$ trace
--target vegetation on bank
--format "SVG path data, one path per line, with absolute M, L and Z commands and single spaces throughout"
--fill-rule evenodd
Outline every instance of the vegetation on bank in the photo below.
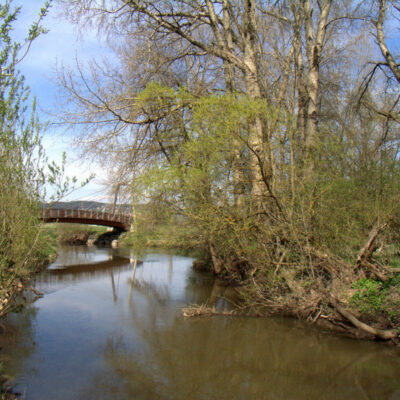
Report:
M 11 0 L 0 1 L 0 317 L 19 308 L 20 304 L 16 299 L 26 286 L 32 276 L 46 266 L 55 255 L 55 242 L 49 232 L 44 230 L 39 218 L 41 207 L 46 197 L 46 190 L 53 190 L 53 199 L 58 199 L 71 189 L 76 180 L 64 176 L 65 156 L 61 166 L 48 162 L 41 143 L 41 135 L 43 127 L 38 120 L 35 100 L 30 99 L 29 89 L 26 85 L 24 76 L 18 71 L 18 65 L 27 55 L 32 42 L 45 31 L 40 24 L 50 8 L 50 2 L 46 1 L 40 11 L 38 20 L 27 28 L 27 37 L 21 44 L 13 41 L 11 34 L 15 22 L 20 11 L 20 7 L 14 8 Z
M 107 232 L 107 227 L 100 226 L 79 224 L 59 223 L 52 223 L 50 224 L 46 224 L 43 228 L 52 239 L 58 243 L 67 244 L 86 244 L 89 238 L 95 240 L 98 236 Z
M 46 178 L 44 155 L 40 140 L 41 128 L 37 119 L 35 102 L 29 101 L 29 91 L 24 82 L 24 78 L 17 69 L 17 65 L 24 56 L 27 47 L 43 30 L 39 23 L 47 11 L 46 7 L 41 10 L 38 23 L 33 24 L 25 44 L 14 43 L 10 35 L 14 23 L 20 9 L 13 9 L 9 1 L 3 1 L 0 6 L 0 41 L 1 45 L 0 58 L 0 219 L 1 223 L 0 232 L 0 316 L 4 315 L 15 308 L 14 297 L 20 292 L 31 275 L 46 262 L 54 250 L 46 235 L 42 233 L 38 215 L 40 211 L 40 198 Z M 55 165 L 48 176 L 50 180 L 55 178 Z
M 293 262 L 281 252 L 278 259 L 269 267 L 261 252 L 254 252 L 251 267 L 246 259 L 236 260 L 232 248 L 228 248 L 232 252 L 232 257 L 226 267 L 228 271 L 218 275 L 223 285 L 230 284 L 238 285 L 242 300 L 240 311 L 254 315 L 266 315 L 282 313 L 308 320 L 312 324 L 319 323 L 340 332 L 360 337 L 397 341 L 400 333 L 400 272 L 398 267 L 400 248 L 388 243 L 388 238 L 392 238 L 393 232 L 378 235 L 374 229 L 366 241 L 361 235 L 359 241 L 361 250 L 355 248 L 344 257 L 339 257 L 326 249 L 306 251 L 306 243 L 301 250 L 307 253 L 300 258 L 300 251 L 291 254 Z M 190 219 L 177 218 L 168 213 L 160 215 L 160 207 L 149 204 L 141 206 L 141 213 L 136 216 L 136 231 L 124 233 L 121 237 L 121 244 L 139 249 L 147 247 L 158 247 L 174 249 L 184 253 L 193 254 L 198 258 L 194 263 L 194 268 L 203 271 L 215 272 L 212 256 L 206 242 L 201 242 L 201 236 L 194 234 L 196 230 Z M 208 309 L 200 312 L 196 309 L 195 315 L 210 315 L 214 313 Z M 306 255 L 311 255 L 311 260 L 306 260 Z M 250 235 L 250 231 L 240 233 Z M 348 306 L 343 308 L 342 303 Z
M 2 373 L 3 373 L 2 369 L 2 365 L 0 363 L 0 400 L 16 400 L 19 396 L 13 392 L 12 389 L 7 386 L 7 380 L 3 377 Z
M 42 9 L 38 22 L 32 25 L 24 45 L 12 41 L 10 34 L 19 10 L 13 10 L 9 1 L 2 1 L 0 5 L 0 317 L 18 309 L 17 295 L 22 291 L 32 275 L 46 263 L 54 252 L 51 242 L 42 231 L 38 218 L 40 210 L 40 195 L 45 179 L 43 164 L 43 152 L 40 141 L 40 130 L 35 111 L 35 102 L 28 102 L 29 92 L 24 82 L 24 77 L 17 71 L 17 65 L 23 58 L 32 41 L 43 31 L 40 25 L 41 20 L 47 12 L 47 8 Z M 7 387 L 0 364 L 0 399 L 15 399 L 15 395 Z

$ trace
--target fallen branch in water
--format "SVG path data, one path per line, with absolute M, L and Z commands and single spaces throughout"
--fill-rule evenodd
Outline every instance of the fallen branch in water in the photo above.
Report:
M 359 320 L 351 313 L 341 306 L 335 298 L 331 295 L 331 305 L 346 319 L 350 322 L 357 328 L 367 333 L 371 334 L 384 340 L 389 340 L 394 339 L 399 337 L 399 331 L 394 329 L 390 330 L 385 330 L 374 328 L 364 323 Z
M 215 307 L 209 307 L 206 305 L 190 305 L 192 306 L 182 308 L 182 313 L 184 317 L 188 318 L 195 317 L 219 315 L 220 316 L 231 316 L 235 315 L 234 310 L 228 311 L 216 311 Z
M 33 292 L 36 296 L 43 297 L 43 293 L 34 288 L 26 288 L 25 290 Z

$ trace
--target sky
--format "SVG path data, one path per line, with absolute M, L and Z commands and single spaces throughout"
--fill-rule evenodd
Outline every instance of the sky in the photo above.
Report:
M 54 4 L 42 24 L 50 32 L 41 36 L 34 41 L 30 50 L 25 59 L 19 64 L 19 68 L 24 76 L 33 96 L 37 97 L 40 121 L 44 122 L 54 120 L 51 114 L 60 112 L 56 104 L 57 83 L 55 70 L 57 65 L 69 65 L 73 66 L 76 58 L 85 63 L 98 56 L 107 55 L 107 49 L 98 37 L 94 30 L 90 31 L 80 32 L 77 27 L 63 18 L 60 7 Z M 65 131 L 67 127 L 51 125 L 43 134 L 43 144 L 49 159 L 60 163 L 63 151 L 66 151 L 67 159 L 66 175 L 76 176 L 79 181 L 83 181 L 92 174 L 97 176 L 86 186 L 75 191 L 61 200 L 86 200 L 107 201 L 107 196 L 103 184 L 105 177 L 105 172 L 96 164 L 81 160 L 78 151 L 74 147 L 72 141 L 72 132 Z M 26 37 L 31 23 L 36 20 L 45 0 L 13 0 L 13 6 L 22 6 L 21 12 L 14 26 L 13 38 L 21 42 Z

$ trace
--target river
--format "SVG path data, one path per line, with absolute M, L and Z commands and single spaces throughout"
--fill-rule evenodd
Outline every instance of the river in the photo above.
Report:
M 192 258 L 153 252 L 146 253 L 138 265 L 133 279 L 132 253 L 122 249 L 100 249 L 81 247 L 60 247 L 58 260 L 36 279 L 35 287 L 45 295 L 27 307 L 23 312 L 9 316 L 3 323 L 5 332 L 0 337 L 0 359 L 16 390 L 24 395 L 26 400 L 179 399 L 198 400 L 269 399 L 273 400 L 356 399 L 400 400 L 400 351 L 379 343 L 360 341 L 331 335 L 292 319 L 276 318 L 210 317 L 185 319 L 180 311 L 183 306 L 196 303 L 221 303 L 224 289 L 216 286 L 210 276 L 194 272 L 191 268 Z

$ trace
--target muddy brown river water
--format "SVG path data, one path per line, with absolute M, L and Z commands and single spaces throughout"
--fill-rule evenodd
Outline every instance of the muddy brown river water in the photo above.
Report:
M 149 251 L 137 267 L 133 281 L 132 254 L 127 250 L 81 247 L 60 247 L 58 260 L 38 277 L 34 286 L 45 295 L 20 313 L 12 315 L 3 323 L 7 333 L 0 335 L 0 359 L 16 390 L 24 395 L 27 400 L 175 399 L 180 400 L 264 399 L 279 400 L 365 399 L 400 400 L 400 351 L 378 343 L 367 342 L 330 335 L 291 319 L 271 318 L 215 317 L 184 319 L 180 309 L 187 304 L 225 301 L 216 299 L 224 294 L 210 276 L 194 272 L 191 268 L 192 258 Z

